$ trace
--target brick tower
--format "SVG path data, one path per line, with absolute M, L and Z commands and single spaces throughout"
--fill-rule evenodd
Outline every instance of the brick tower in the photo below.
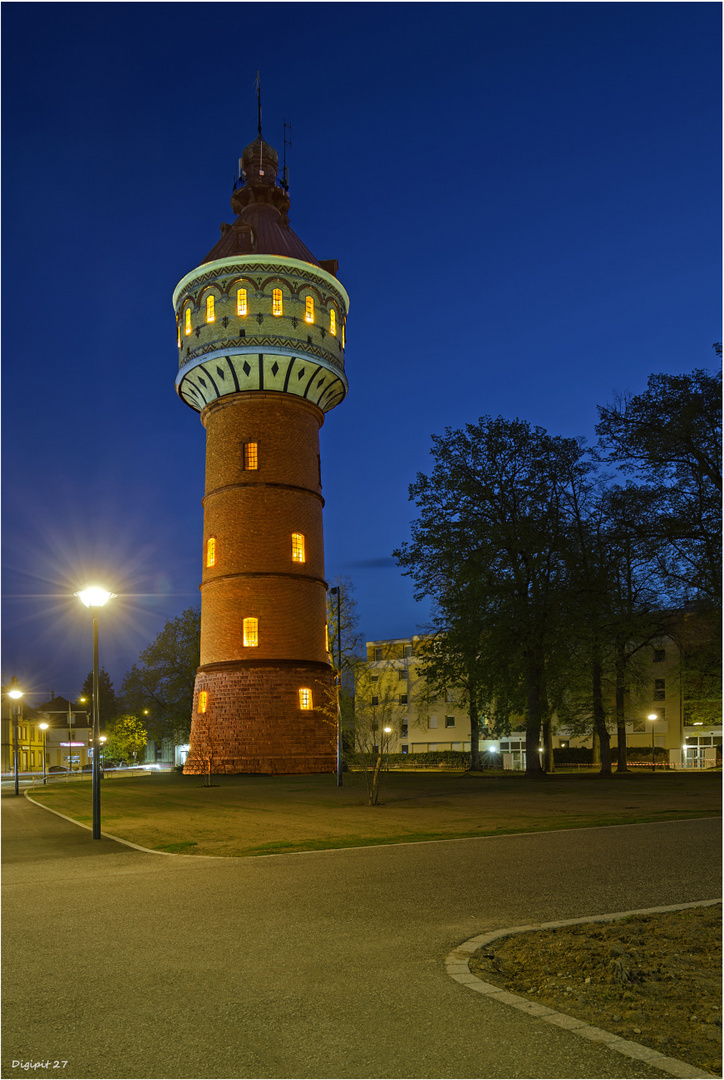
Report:
M 221 225 L 222 237 L 198 266 L 181 280 L 174 293 L 179 354 L 178 395 L 199 414 L 206 431 L 203 563 L 201 590 L 201 656 L 195 686 L 190 749 L 184 772 L 310 773 L 335 770 L 335 729 L 318 709 L 329 702 L 334 680 L 327 648 L 319 431 L 325 415 L 345 397 L 347 386 L 344 370 L 344 336 L 349 297 L 336 278 L 337 260 L 318 261 L 289 227 L 287 186 L 278 180 L 278 154 L 260 136 L 243 151 L 239 180 L 230 201 L 237 221 Z

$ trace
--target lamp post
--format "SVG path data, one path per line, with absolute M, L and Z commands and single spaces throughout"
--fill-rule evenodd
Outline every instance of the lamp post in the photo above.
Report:
M 43 731 L 43 784 L 46 784 L 46 746 L 48 723 L 43 722 L 39 724 L 39 728 Z
M 20 709 L 20 700 L 23 695 L 17 684 L 17 680 L 14 675 L 11 680 L 11 688 L 8 692 L 8 696 L 13 700 L 11 706 L 13 729 L 14 769 L 14 795 L 19 796 L 19 758 L 18 735 L 18 724 Z
M 656 713 L 649 713 L 647 719 L 652 722 L 652 771 L 656 772 L 655 771 L 655 745 L 654 728 L 654 724 L 658 717 Z
M 383 730 L 386 736 L 386 771 L 389 771 L 389 737 L 392 731 L 392 728 L 388 726 L 384 726 Z
M 335 682 L 337 698 L 337 786 L 343 786 L 343 758 L 341 712 L 340 700 L 341 682 L 341 588 L 337 586 L 330 589 L 330 594 L 337 596 L 337 673 Z
M 93 615 L 93 685 L 92 708 L 93 730 L 92 785 L 92 812 L 93 824 L 92 831 L 93 839 L 101 839 L 100 772 L 100 729 L 99 704 L 98 622 L 98 610 L 116 595 L 98 587 L 90 587 L 76 594 L 83 604 L 91 610 Z

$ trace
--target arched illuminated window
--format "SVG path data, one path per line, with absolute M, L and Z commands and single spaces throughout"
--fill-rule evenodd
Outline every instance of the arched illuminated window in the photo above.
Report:
M 208 696 L 207 691 L 203 690 L 199 692 L 198 705 L 198 713 L 205 713 L 207 710 Z
M 336 337 L 336 313 L 333 307 L 330 312 L 330 334 Z
M 247 297 L 247 291 L 244 287 L 237 290 L 237 316 L 246 316 L 248 312 Z
M 272 306 L 272 314 L 275 316 L 279 316 L 283 315 L 283 306 L 282 289 L 273 289 Z
M 190 335 L 192 331 L 191 320 L 191 308 L 192 307 L 188 306 L 185 311 L 184 321 L 185 320 L 184 326 L 185 334 Z
M 206 566 L 211 567 L 215 565 L 216 559 L 216 537 L 209 537 L 207 541 Z
M 292 561 L 300 563 L 305 563 L 305 539 L 303 534 L 299 533 L 292 533 Z
M 305 321 L 308 323 L 314 323 L 315 319 L 314 302 L 313 297 L 307 295 L 305 302 Z
M 181 342 L 181 330 L 179 322 L 177 318 L 177 346 L 179 346 L 180 348 Z
M 346 341 L 346 319 L 343 319 L 342 324 L 342 346 L 345 347 Z
M 244 459 L 244 470 L 254 470 L 258 469 L 258 444 L 255 442 L 248 442 L 243 445 Z
M 308 710 L 312 709 L 312 694 L 310 689 L 306 688 L 299 688 L 299 707 L 303 710 Z
M 215 322 L 215 303 L 213 294 L 211 294 L 207 297 L 206 304 L 206 319 L 207 323 Z
M 258 647 L 258 619 L 254 617 L 250 617 L 243 620 L 243 645 L 246 647 Z

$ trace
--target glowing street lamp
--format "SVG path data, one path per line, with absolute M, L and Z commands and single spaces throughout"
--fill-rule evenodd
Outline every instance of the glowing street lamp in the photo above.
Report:
M 649 713 L 647 719 L 652 722 L 652 771 L 655 771 L 655 749 L 654 726 L 655 722 L 658 718 L 658 713 Z
M 14 675 L 11 680 L 11 689 L 8 690 L 8 695 L 12 700 L 11 709 L 13 728 L 14 770 L 14 795 L 19 796 L 19 758 L 18 735 L 18 724 L 20 709 L 20 700 L 23 695 L 17 684 L 17 680 Z
M 97 586 L 93 586 L 75 594 L 93 613 L 93 691 L 92 704 L 93 726 L 92 789 L 93 839 L 101 839 L 100 763 L 99 681 L 98 642 L 98 610 L 116 595 Z
M 389 771 L 389 737 L 392 731 L 392 728 L 388 726 L 384 726 L 383 730 L 386 736 L 386 770 Z
M 43 784 L 46 784 L 46 747 L 47 729 L 49 728 L 49 724 L 45 722 L 39 723 L 39 727 L 43 732 Z

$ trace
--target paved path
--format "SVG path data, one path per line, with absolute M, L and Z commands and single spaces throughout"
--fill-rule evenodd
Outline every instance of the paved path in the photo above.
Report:
M 2 1076 L 62 1076 L 68 1078 L 258 1078 L 358 1078 L 638 1078 L 664 1075 L 468 990 L 447 976 L 443 961 L 453 947 L 474 934 L 498 927 L 711 898 L 720 894 L 720 819 L 229 860 L 153 856 L 101 840 L 20 798 L 3 796 L 5 1026 Z M 65 1068 L 24 1070 L 11 1061 L 68 1060 Z

